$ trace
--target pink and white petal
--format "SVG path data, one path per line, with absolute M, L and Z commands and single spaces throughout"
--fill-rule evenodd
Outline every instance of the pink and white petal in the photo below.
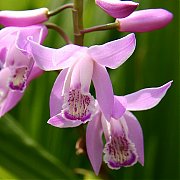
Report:
M 112 115 L 113 118 L 118 119 L 123 115 L 126 110 L 126 107 L 124 106 L 123 105 L 115 96 L 114 98 L 114 106 L 113 110 Z
M 62 109 L 63 101 L 62 91 L 64 84 L 65 78 L 67 73 L 67 69 L 65 69 L 61 71 L 56 80 L 53 86 L 50 96 L 50 116 L 52 117 L 60 113 Z
M 138 156 L 138 161 L 140 162 L 143 167 L 144 163 L 144 149 L 143 134 L 141 126 L 135 116 L 130 112 L 126 111 L 123 117 L 124 117 L 128 127 L 128 136 L 129 138 L 135 145 L 136 150 L 139 157 Z
M 29 38 L 33 40 L 33 41 L 38 43 L 39 44 L 40 44 L 44 41 L 46 36 L 47 36 L 48 32 L 48 28 L 47 30 L 46 26 L 42 25 L 33 25 L 35 26 L 30 26 L 20 29 L 18 33 L 17 32 L 16 44 L 17 48 L 22 52 L 25 54 L 30 53 L 31 48 L 29 46 L 29 40 L 28 40 Z
M 101 119 L 100 113 L 98 113 L 94 118 L 93 120 L 88 123 L 86 131 L 86 143 L 87 153 L 94 171 L 97 176 L 99 173 L 102 162 L 103 147 L 102 134 L 102 127 L 100 117 Z
M 99 6 L 107 13 L 111 16 L 115 18 L 121 18 L 125 17 L 129 15 L 136 9 L 139 4 L 134 2 L 128 1 L 112 0 L 96 0 L 96 4 Z
M 30 40 L 29 43 L 30 41 L 31 52 L 34 59 L 38 66 L 42 69 L 46 71 L 64 69 L 71 66 L 74 62 L 70 57 L 74 55 L 76 52 L 77 51 L 81 49 L 81 47 L 71 44 L 65 46 L 59 49 L 55 49 L 42 46 Z M 76 60 L 75 58 L 74 60 Z
M 173 18 L 173 14 L 163 9 L 148 9 L 146 10 L 142 10 L 133 12 L 132 14 L 125 18 L 118 19 L 115 21 L 119 22 L 120 26 L 119 27 L 119 31 L 124 32 L 146 32 L 155 30 L 163 28 L 171 22 Z
M 96 98 L 99 104 L 100 108 L 102 111 L 106 119 L 109 121 L 111 117 L 113 109 L 114 103 L 114 97 L 113 90 L 110 78 L 108 73 L 105 67 L 102 66 L 94 62 L 94 65 L 93 74 L 92 78 L 96 93 Z
M 16 105 L 21 99 L 23 95 L 23 93 L 18 91 L 9 91 L 9 92 L 6 98 L 2 103 L 0 106 L 0 117 L 1 117 L 6 113 L 16 106 Z
M 123 97 L 126 99 L 127 105 L 127 110 L 134 111 L 145 110 L 150 109 L 157 105 L 165 95 L 167 91 L 170 87 L 172 83 L 172 81 L 169 82 L 160 87 L 153 88 L 149 88 L 143 89 L 131 94 L 129 94 Z
M 107 43 L 103 45 L 96 45 L 89 48 L 88 51 L 89 55 L 98 63 L 102 65 L 110 68 L 115 69 L 125 62 L 132 54 L 133 53 L 135 49 L 136 43 L 135 35 L 134 34 L 130 34 L 118 40 L 115 40 Z
M 46 8 L 42 8 L 38 9 L 22 11 L 0 11 L 0 24 L 1 24 L 7 27 L 8 26 L 16 26 L 20 27 L 28 26 L 41 23 L 47 21 L 48 19 L 48 9 Z
M 32 69 L 30 74 L 29 75 L 27 82 L 29 85 L 30 81 L 31 81 L 36 78 L 43 74 L 44 71 L 41 69 L 35 64 L 34 65 Z
M 80 121 L 76 121 L 78 120 L 72 121 L 73 120 L 69 121 L 64 119 L 61 115 L 62 114 L 57 114 L 59 115 L 54 116 L 49 119 L 47 123 L 53 126 L 61 128 L 78 127 L 76 126 L 79 126 L 81 124 L 83 123 Z

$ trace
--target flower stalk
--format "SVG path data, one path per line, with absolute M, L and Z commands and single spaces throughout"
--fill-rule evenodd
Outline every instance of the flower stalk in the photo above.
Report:
M 48 17 L 54 16 L 55 15 L 61 12 L 66 9 L 71 8 L 73 8 L 73 3 L 69 3 L 67 4 L 66 4 L 57 8 L 58 9 L 53 10 L 49 12 L 48 13 Z
M 47 23 L 45 24 L 48 29 L 52 29 L 59 33 L 59 34 L 64 40 L 67 44 L 72 44 L 72 43 L 68 36 L 64 31 L 64 30 L 55 24 L 51 23 Z
M 83 44 L 84 36 L 81 32 L 83 29 L 83 0 L 74 0 L 73 14 L 74 30 L 74 44 L 82 46 Z
M 117 22 L 105 24 L 104 25 L 100 25 L 88 28 L 81 30 L 82 35 L 83 34 L 92 32 L 97 31 L 102 31 L 106 30 L 115 29 L 119 28 L 119 22 L 115 21 Z

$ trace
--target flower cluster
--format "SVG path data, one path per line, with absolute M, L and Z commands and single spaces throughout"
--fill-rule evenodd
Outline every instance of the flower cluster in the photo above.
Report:
M 46 26 L 41 23 L 48 21 L 52 14 L 45 8 L 35 10 L 15 12 L 11 11 L 0 11 L 0 24 L 5 26 L 0 32 L 0 117 L 12 109 L 18 103 L 30 81 L 46 71 L 52 71 L 61 70 L 53 86 L 50 97 L 50 118 L 47 123 L 60 128 L 75 127 L 88 122 L 86 136 L 86 144 L 88 156 L 95 172 L 98 176 L 102 162 L 102 155 L 104 152 L 104 160 L 110 169 L 117 169 L 134 165 L 138 160 L 143 166 L 144 162 L 144 157 L 143 136 L 141 127 L 137 119 L 130 111 L 146 110 L 152 108 L 157 105 L 164 96 L 171 85 L 171 81 L 160 87 L 143 89 L 134 93 L 123 96 L 118 96 L 114 95 L 112 84 L 106 67 L 116 69 L 120 66 L 133 54 L 136 44 L 135 34 L 132 33 L 120 39 L 109 42 L 102 45 L 96 45 L 89 47 L 85 47 L 80 43 L 68 44 L 58 49 L 49 48 L 41 45 L 46 37 L 48 31 Z M 108 0 L 95 0 L 96 4 L 112 17 L 116 18 L 114 28 L 122 32 L 147 32 L 165 27 L 172 19 L 172 14 L 166 10 L 160 9 L 154 9 L 135 11 L 139 4 L 130 1 Z M 90 90 L 91 80 L 95 88 L 96 98 L 91 94 Z M 103 146 L 102 133 L 105 137 L 106 142 Z M 81 36 L 87 31 L 79 30 Z

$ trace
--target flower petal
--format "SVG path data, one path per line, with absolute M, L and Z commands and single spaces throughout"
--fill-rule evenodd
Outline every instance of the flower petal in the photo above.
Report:
M 78 121 L 74 120 L 76 121 L 69 121 L 64 119 L 61 115 L 62 114 L 57 114 L 59 115 L 54 116 L 49 119 L 47 123 L 53 126 L 61 128 L 78 127 L 76 126 L 79 126 L 81 124 L 83 123 L 80 121 Z
M 19 11 L 0 11 L 0 24 L 1 24 L 7 27 L 8 26 L 16 26 L 20 27 L 24 26 L 28 26 L 44 22 L 48 20 L 48 9 L 46 8 L 42 8 L 33 10 Z
M 30 26 L 19 29 L 17 36 L 16 45 L 18 49 L 26 55 L 28 51 L 29 54 L 30 52 L 30 50 L 28 38 L 30 37 L 34 40 L 32 41 L 39 43 L 37 44 L 41 44 L 44 40 L 48 33 L 48 28 L 47 30 L 46 26 L 42 25 L 33 25 L 35 26 Z
M 114 98 L 112 86 L 110 78 L 108 73 L 106 69 L 102 66 L 96 63 L 94 63 L 93 76 L 92 78 L 96 93 L 96 98 L 102 111 L 104 115 L 107 120 L 110 120 L 110 116 L 111 118 L 114 102 Z
M 148 9 L 146 10 L 142 10 L 133 12 L 132 14 L 125 18 L 119 19 L 116 21 L 120 23 L 119 31 L 124 32 L 146 32 L 163 28 L 164 27 L 170 23 L 173 17 L 173 14 L 163 9 Z
M 96 4 L 101 7 L 104 11 L 110 15 L 115 18 L 122 18 L 127 16 L 133 12 L 137 7 L 140 4 L 129 1 L 112 0 L 96 0 Z
M 100 113 L 98 113 L 94 118 L 93 120 L 88 123 L 86 131 L 86 143 L 87 153 L 91 163 L 96 175 L 100 174 L 99 173 L 102 162 L 103 145 L 102 136 L 102 127 L 100 117 Z
M 118 119 L 123 115 L 126 110 L 126 106 L 125 108 L 122 103 L 116 98 L 114 98 L 114 106 L 112 116 L 113 118 Z
M 122 64 L 131 56 L 135 49 L 136 43 L 135 35 L 134 34 L 130 34 L 125 37 L 115 41 L 109 42 L 103 45 L 99 45 L 93 46 L 88 49 L 88 52 L 93 59 L 98 63 L 104 66 L 114 69 L 118 67 Z
M 142 129 L 138 121 L 134 115 L 130 112 L 126 111 L 125 115 L 124 113 L 124 118 L 125 118 L 128 128 L 128 136 L 131 141 L 135 144 L 136 150 L 139 157 L 138 156 L 138 161 L 142 164 L 140 165 L 144 165 L 144 151 L 143 134 Z
M 69 58 L 72 56 L 78 51 L 82 48 L 81 47 L 71 44 L 65 46 L 59 49 L 55 49 L 42 46 L 37 43 L 36 43 L 31 40 L 30 39 L 31 52 L 35 61 L 40 68 L 47 71 L 63 69 L 68 67 L 72 65 L 74 62 L 72 58 Z M 74 60 L 76 60 L 75 58 Z
M 172 81 L 171 81 L 160 87 L 154 88 L 149 88 L 143 89 L 134 93 L 124 96 L 127 102 L 127 110 L 133 111 L 146 110 L 152 108 L 158 104 L 164 96 L 169 88 L 170 88 Z
M 62 109 L 63 102 L 62 91 L 64 84 L 65 78 L 67 73 L 67 69 L 65 69 L 61 71 L 54 84 L 51 92 L 50 99 L 50 116 L 52 117 L 60 113 Z

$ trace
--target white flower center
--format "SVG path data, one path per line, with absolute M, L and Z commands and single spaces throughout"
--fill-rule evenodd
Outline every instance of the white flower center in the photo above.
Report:
M 21 68 L 15 69 L 13 74 L 12 72 L 12 77 L 10 79 L 9 83 L 9 87 L 13 90 L 18 90 L 23 91 L 26 86 L 27 75 L 28 69 L 27 71 L 27 67 L 23 67 Z
M 110 137 L 110 141 L 106 143 L 104 150 L 105 156 L 104 155 L 104 160 L 107 164 L 108 162 L 108 166 L 113 169 L 119 169 L 119 168 L 124 166 L 125 167 L 131 166 L 137 162 L 138 156 L 136 152 L 135 144 L 130 141 L 126 136 L 124 133 L 122 136 L 114 135 Z
M 75 90 L 70 90 L 68 94 L 67 92 L 64 96 L 63 113 L 62 113 L 65 119 L 70 120 L 81 120 L 82 122 L 86 122 L 92 119 L 93 114 L 94 116 L 95 107 L 95 103 L 94 99 L 89 93 L 87 94 L 82 94 L 80 90 L 78 89 L 73 89 Z

